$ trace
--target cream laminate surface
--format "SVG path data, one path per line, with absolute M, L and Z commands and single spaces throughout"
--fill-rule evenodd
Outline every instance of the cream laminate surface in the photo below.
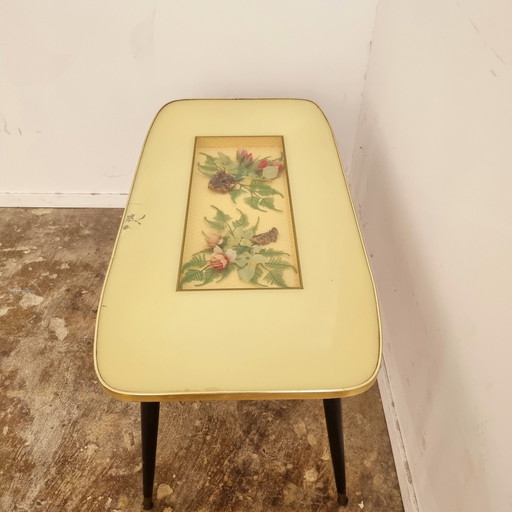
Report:
M 373 383 L 380 363 L 381 345 L 378 312 L 373 283 L 330 127 L 317 105 L 303 100 L 190 100 L 170 103 L 159 112 L 148 134 L 114 251 L 100 303 L 95 336 L 95 364 L 100 381 L 109 392 L 124 400 L 172 400 L 230 398 L 297 398 L 311 396 L 345 396 L 363 391 Z M 256 289 L 177 291 L 187 200 L 196 136 L 237 136 L 279 135 L 283 137 L 303 289 Z

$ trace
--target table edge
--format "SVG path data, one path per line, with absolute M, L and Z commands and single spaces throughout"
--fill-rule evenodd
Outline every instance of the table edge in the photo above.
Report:
M 102 382 L 102 386 L 104 390 L 108 395 L 121 401 L 134 402 L 180 402 L 203 401 L 212 401 L 229 400 L 233 401 L 254 400 L 293 400 L 341 398 L 353 396 L 363 393 L 373 386 L 377 379 L 378 372 L 380 368 L 380 359 L 377 370 L 371 378 L 363 384 L 355 387 L 336 390 L 290 391 L 264 391 L 253 392 L 249 391 L 245 392 L 240 391 L 232 392 L 227 391 L 211 392 L 185 392 L 162 394 L 154 394 L 144 393 L 136 394 L 120 392 L 109 387 Z
M 97 334 L 100 312 L 99 307 L 96 319 L 93 353 L 95 372 L 105 392 L 116 399 L 133 402 L 202 401 L 227 400 L 266 400 L 342 398 L 356 395 L 367 391 L 376 381 L 383 357 L 382 330 L 379 303 L 375 282 L 349 187 L 343 162 L 341 158 L 333 129 L 326 115 L 317 103 L 311 100 L 302 98 L 183 98 L 168 102 L 161 107 L 154 117 L 148 130 L 141 149 L 137 166 L 133 176 L 128 200 L 131 196 L 146 143 L 153 126 L 161 111 L 173 103 L 192 101 L 212 101 L 217 100 L 226 101 L 264 100 L 298 101 L 314 105 L 324 118 L 331 134 L 354 218 L 373 289 L 376 309 L 379 342 L 378 357 L 375 370 L 369 379 L 359 385 L 347 388 L 322 390 L 260 391 L 221 391 L 199 392 L 143 393 L 132 393 L 116 390 L 105 383 L 98 368 L 97 353 Z M 101 305 L 106 284 L 113 258 L 119 240 L 129 204 L 127 201 L 104 280 L 100 296 L 99 303 Z

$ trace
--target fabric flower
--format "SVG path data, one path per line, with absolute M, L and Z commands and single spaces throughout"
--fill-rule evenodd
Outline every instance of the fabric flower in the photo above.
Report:
M 273 166 L 278 168 L 278 172 L 280 173 L 284 170 L 284 165 L 281 161 L 277 160 L 272 161 L 266 160 L 262 160 L 258 165 L 259 170 L 260 169 L 264 169 L 264 168 L 269 166 Z
M 222 244 L 223 240 L 220 234 L 216 233 L 210 233 L 209 235 L 205 235 L 205 240 L 208 247 L 212 249 Z
M 235 250 L 229 249 L 224 252 L 218 245 L 214 249 L 209 261 L 210 266 L 217 270 L 222 270 L 227 267 L 228 263 L 233 262 L 236 258 L 237 254 Z
M 237 159 L 240 164 L 248 166 L 253 161 L 253 157 L 252 153 L 248 153 L 247 150 L 243 149 L 239 149 L 236 154 Z
M 283 172 L 284 168 L 284 164 L 281 162 L 277 160 L 272 163 L 272 166 L 274 166 L 278 167 L 278 173 L 281 174 Z

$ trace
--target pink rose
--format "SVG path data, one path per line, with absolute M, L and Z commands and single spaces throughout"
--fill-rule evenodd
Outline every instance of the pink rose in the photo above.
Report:
M 262 169 L 270 165 L 270 162 L 267 160 L 263 160 L 258 164 L 258 168 Z
M 243 149 L 239 149 L 236 155 L 238 160 L 240 164 L 244 165 L 248 165 L 253 162 L 253 157 L 252 153 L 248 153 L 247 150 Z
M 284 168 L 284 164 L 281 162 L 279 161 L 275 161 L 271 164 L 274 166 L 278 167 L 278 173 L 281 174 L 283 172 Z
M 223 241 L 222 236 L 216 233 L 210 233 L 209 235 L 205 235 L 205 240 L 208 247 L 213 249 L 215 247 L 221 244 L 222 244 Z
M 216 246 L 214 249 L 209 261 L 210 266 L 217 270 L 222 270 L 227 267 L 228 263 L 233 262 L 236 258 L 237 254 L 233 249 L 229 249 L 224 252 L 220 247 Z

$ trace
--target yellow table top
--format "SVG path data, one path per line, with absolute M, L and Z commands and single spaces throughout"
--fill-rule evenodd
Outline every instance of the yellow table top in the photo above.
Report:
M 95 367 L 102 386 L 117 398 L 140 401 L 341 397 L 361 393 L 375 381 L 381 358 L 380 324 L 373 282 L 331 130 L 320 108 L 307 100 L 256 100 L 186 100 L 169 103 L 159 112 L 148 134 L 105 282 L 98 313 L 95 341 Z

